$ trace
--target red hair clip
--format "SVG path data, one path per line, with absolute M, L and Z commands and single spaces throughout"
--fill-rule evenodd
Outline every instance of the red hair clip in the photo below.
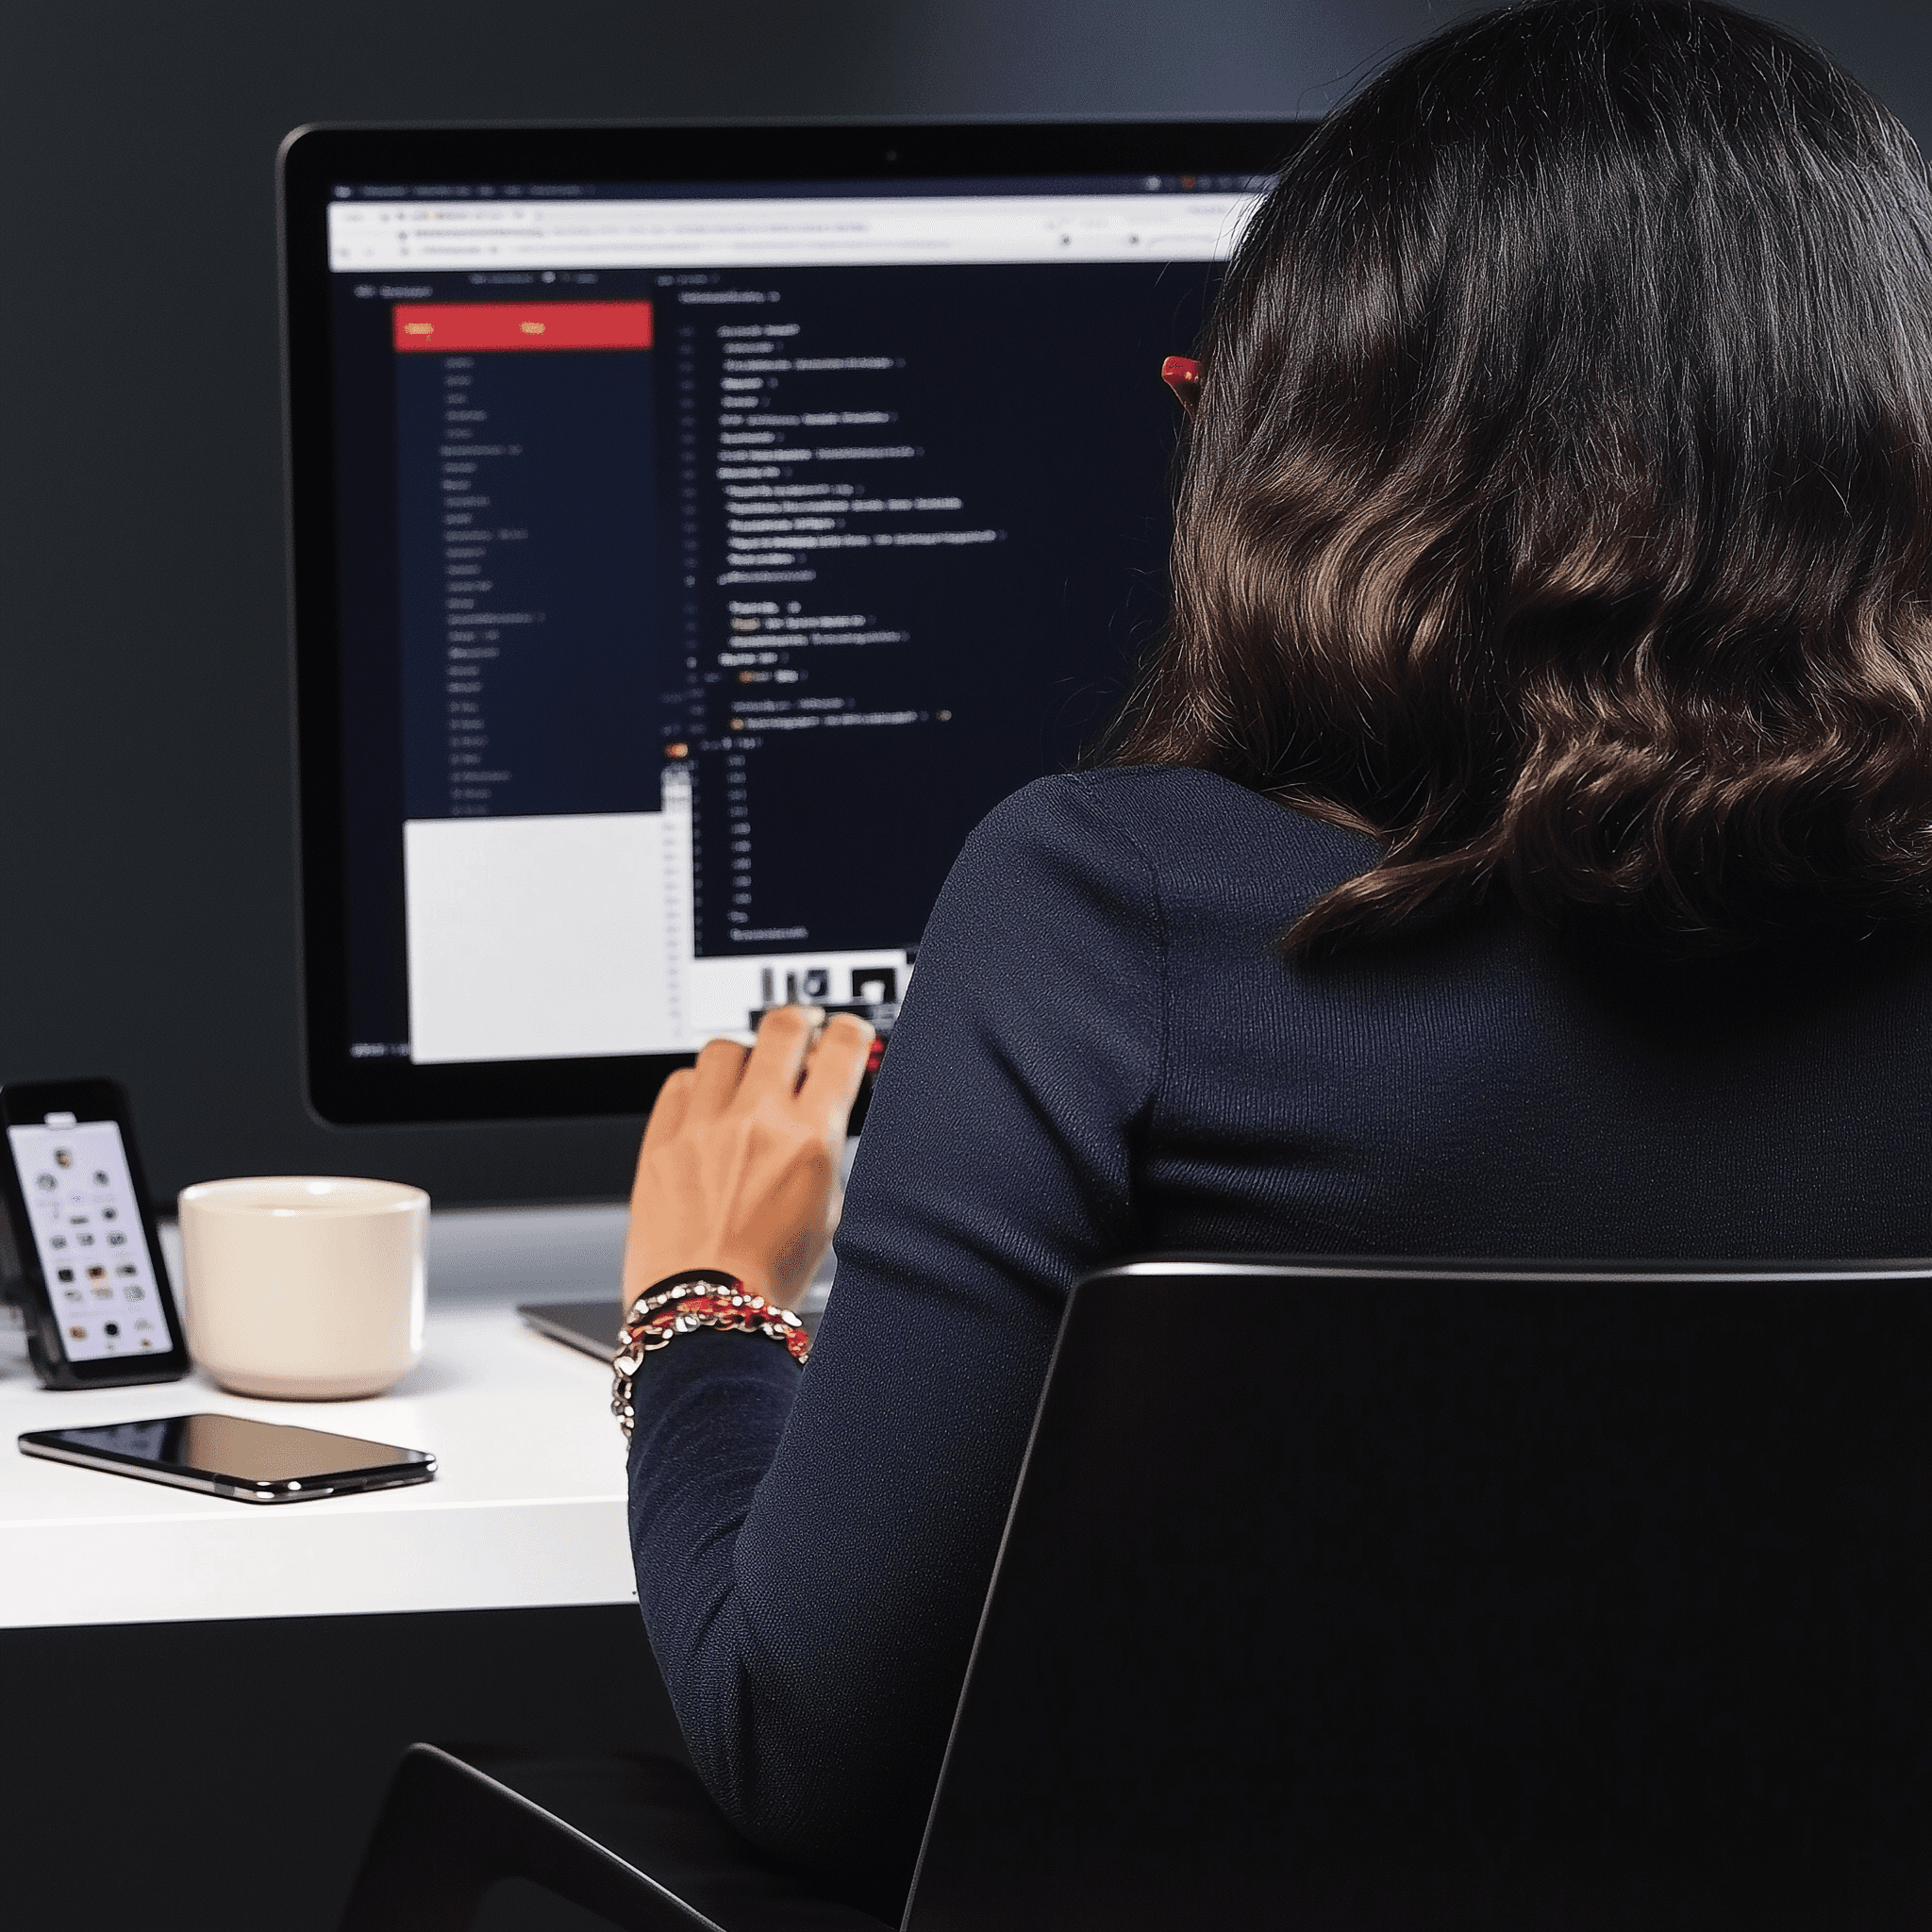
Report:
M 1198 398 L 1202 372 L 1199 361 L 1185 357 L 1170 356 L 1162 363 L 1161 377 L 1184 405 L 1191 406 Z

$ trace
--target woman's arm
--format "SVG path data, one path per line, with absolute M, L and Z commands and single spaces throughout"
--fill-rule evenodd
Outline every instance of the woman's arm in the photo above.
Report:
M 998 809 L 970 841 L 936 908 L 869 1117 L 840 1240 L 838 1287 L 806 1371 L 760 1338 L 694 1333 L 648 1358 L 637 1380 L 631 1513 L 641 1607 L 694 1760 L 714 1796 L 748 1834 L 776 1854 L 891 1894 L 908 1876 L 1068 1286 L 1082 1270 L 1138 1243 L 1130 1190 L 1134 1150 L 1152 1107 L 1161 1052 L 1164 942 L 1150 869 L 1099 808 L 1106 781 L 1060 779 L 1032 786 Z M 677 1267 L 728 1264 L 678 1251 Z

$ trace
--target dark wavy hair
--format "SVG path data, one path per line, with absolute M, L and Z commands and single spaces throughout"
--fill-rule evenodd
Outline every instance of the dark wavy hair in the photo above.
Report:
M 1204 373 L 1179 482 L 1171 624 L 1112 741 L 1111 761 L 1201 767 L 1385 841 L 1374 869 L 1314 902 L 1287 939 L 1308 960 L 1507 893 L 1538 919 L 1667 958 L 1727 952 L 1779 935 L 1853 933 L 1932 919 L 1932 199 L 1924 160 L 1900 123 L 1815 50 L 1768 24 L 1704 0 L 1548 0 L 1460 24 L 1408 53 L 1316 129 L 1247 227 L 1200 350 Z

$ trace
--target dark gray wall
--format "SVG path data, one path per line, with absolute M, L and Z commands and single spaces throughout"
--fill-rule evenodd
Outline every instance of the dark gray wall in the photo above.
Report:
M 1395 0 L 740 0 L 696 9 L 658 0 L 341 0 L 302 7 L 252 0 L 70 0 L 58 7 L 14 7 L 0 55 L 0 825 L 10 889 L 0 915 L 0 1079 L 108 1070 L 129 1083 L 156 1191 L 218 1173 L 350 1170 L 413 1178 L 445 1201 L 613 1195 L 625 1185 L 634 1122 L 343 1132 L 316 1124 L 300 1099 L 271 159 L 282 133 L 306 120 L 968 113 L 1116 114 L 1318 112 L 1394 48 L 1465 8 Z M 1778 15 L 1817 34 L 1914 125 L 1932 135 L 1932 9 L 1883 0 L 1809 0 Z

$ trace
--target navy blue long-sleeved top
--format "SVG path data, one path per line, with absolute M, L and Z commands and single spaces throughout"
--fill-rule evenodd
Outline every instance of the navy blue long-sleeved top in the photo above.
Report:
M 1312 898 L 1372 862 L 1373 845 L 1198 771 L 1119 770 L 1041 781 L 1005 803 L 974 834 L 937 906 L 865 1128 L 839 1240 L 837 1286 L 808 1368 L 746 1337 L 699 1333 L 649 1358 L 638 1380 L 630 1509 L 641 1611 L 696 1766 L 724 1808 L 768 1849 L 884 1900 L 906 1884 L 1066 1292 L 1081 1271 L 1146 1249 L 1530 1257 L 1806 1258 L 1932 1255 L 1932 951 L 1893 940 L 1670 973 L 1575 957 L 1501 910 L 1313 970 L 1284 962 L 1279 939 Z

